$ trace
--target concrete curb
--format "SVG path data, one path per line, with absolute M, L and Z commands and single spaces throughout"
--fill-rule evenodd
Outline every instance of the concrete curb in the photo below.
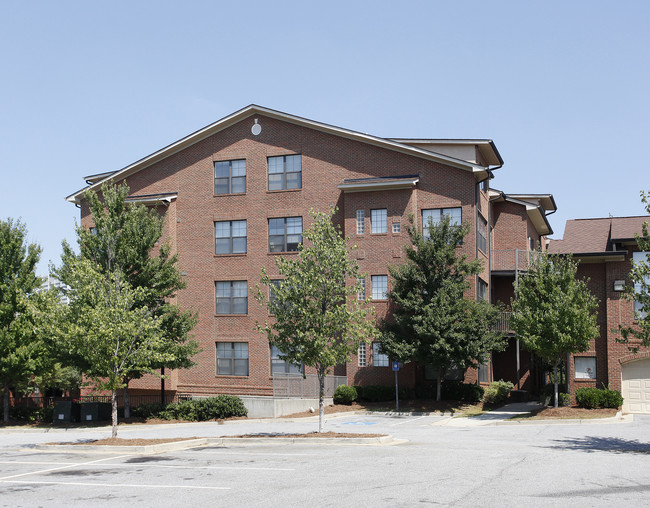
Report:
M 611 424 L 632 423 L 634 420 L 634 414 L 621 415 L 617 414 L 617 416 L 605 418 L 581 419 L 559 419 L 537 420 L 508 420 L 495 422 L 495 425 L 517 425 L 521 424 L 526 425 L 544 425 L 548 424 L 553 425 L 578 425 L 601 424 Z

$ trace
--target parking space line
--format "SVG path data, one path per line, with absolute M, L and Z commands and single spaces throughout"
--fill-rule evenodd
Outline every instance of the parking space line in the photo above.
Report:
M 223 490 L 232 490 L 228 487 L 198 486 L 182 485 L 175 485 L 159 484 L 155 485 L 139 484 L 126 484 L 122 483 L 116 484 L 103 483 L 85 482 L 67 482 L 55 481 L 5 480 L 0 479 L 0 483 L 10 483 L 38 485 L 58 485 L 81 486 L 106 487 L 114 488 L 118 487 L 139 488 L 154 488 L 158 489 L 162 488 L 185 489 Z
M 426 416 L 418 416 L 420 417 L 412 418 L 407 418 L 406 420 L 396 423 L 388 425 L 390 426 L 394 426 L 401 425 L 405 423 L 414 422 L 421 419 L 426 418 Z
M 72 467 L 85 466 L 105 461 L 110 460 L 118 459 L 126 457 L 130 457 L 130 455 L 123 455 L 115 457 L 110 457 L 99 459 L 93 461 L 78 463 L 70 463 L 63 466 L 30 472 L 22 473 L 8 476 L 0 478 L 0 481 L 5 481 L 14 478 L 36 474 L 39 474 L 58 470 L 67 469 Z
M 158 464 L 144 463 L 124 464 L 126 463 L 110 464 L 90 464 L 86 463 L 82 464 L 75 463 L 70 465 L 90 466 L 96 468 L 155 468 L 178 469 L 187 469 L 222 470 L 263 471 L 295 471 L 296 468 L 256 467 L 222 466 L 206 466 L 184 465 Z M 0 461 L 0 464 L 19 464 L 23 465 L 36 464 L 44 464 L 40 462 L 19 461 L 7 462 Z

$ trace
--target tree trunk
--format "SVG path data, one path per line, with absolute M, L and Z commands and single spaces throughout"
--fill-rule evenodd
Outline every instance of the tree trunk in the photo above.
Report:
M 112 415 L 111 414 L 112 424 L 112 432 L 111 437 L 116 439 L 118 428 L 118 416 L 117 412 L 118 406 L 117 390 L 113 389 L 111 393 Z
M 559 397 L 558 390 L 559 392 L 558 373 L 558 361 L 556 361 L 554 365 L 554 407 L 556 408 L 558 407 Z
M 324 403 L 325 381 L 325 372 L 318 372 L 319 390 L 319 428 L 318 432 L 321 433 L 324 431 Z
M 3 404 L 3 420 L 5 423 L 8 422 L 9 418 L 9 395 L 10 391 L 8 385 L 4 385 Z
M 441 388 L 443 381 L 444 373 L 444 369 L 440 368 L 439 367 L 437 375 L 438 379 L 437 378 L 436 400 L 439 401 L 441 400 Z
M 125 384 L 124 391 L 124 417 L 125 419 L 130 418 L 130 402 L 129 389 L 128 385 L 129 383 L 129 379 L 127 379 Z

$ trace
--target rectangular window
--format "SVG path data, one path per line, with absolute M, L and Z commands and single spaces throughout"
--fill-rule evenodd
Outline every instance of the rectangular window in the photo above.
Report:
M 484 364 L 480 364 L 478 367 L 478 379 L 479 383 L 489 383 L 490 381 L 490 376 L 489 365 L 490 364 L 486 363 Z
M 635 265 L 642 263 L 646 263 L 650 264 L 650 252 L 633 252 L 633 261 Z M 647 317 L 649 309 L 644 309 L 642 302 L 635 300 L 634 304 L 634 308 L 636 319 L 644 319 Z M 634 289 L 636 293 L 641 293 L 644 289 L 643 284 L 639 283 L 634 283 Z M 646 288 L 650 285 L 650 277 L 645 277 L 644 281 Z
M 575 379 L 596 379 L 596 357 L 575 357 Z
M 371 277 L 372 281 L 372 300 L 387 300 L 387 287 L 388 275 L 374 275 Z
M 366 344 L 365 342 L 361 342 L 358 347 L 357 358 L 358 356 L 358 367 L 366 367 L 367 365 L 367 355 Z
M 380 343 L 376 342 L 373 342 L 373 366 L 378 367 L 389 367 L 389 362 L 388 355 L 380 353 Z
M 246 220 L 239 220 L 237 221 L 225 221 L 215 222 L 215 254 L 226 254 L 247 253 L 247 224 Z
M 366 234 L 365 233 L 365 211 L 363 210 L 357 210 L 356 213 L 356 231 L 358 235 Z
M 480 215 L 478 216 L 477 231 L 477 246 L 483 253 L 487 253 L 487 220 Z
M 302 185 L 301 155 L 288 155 L 284 156 L 268 157 L 268 190 L 300 189 Z
M 364 278 L 359 278 L 358 280 L 360 287 L 358 291 L 357 296 L 358 301 L 365 301 L 366 299 L 366 279 Z
M 225 194 L 246 193 L 246 160 L 233 160 L 231 161 L 219 161 L 214 163 L 215 177 L 214 194 Z
M 371 233 L 376 234 L 387 233 L 387 209 L 372 209 L 371 212 Z
M 271 374 L 303 374 L 303 366 L 299 365 L 293 364 L 282 358 L 281 357 L 282 354 L 279 349 L 275 346 L 271 346 Z
M 488 290 L 488 284 L 481 279 L 477 277 L 477 299 L 480 301 L 487 301 L 488 299 L 487 288 Z
M 302 241 L 302 217 L 291 217 L 289 218 L 275 218 L 269 219 L 269 252 L 289 252 L 298 250 L 298 246 Z
M 269 291 L 269 302 L 271 303 L 275 303 L 276 299 L 275 287 L 279 286 L 281 282 L 281 279 L 270 280 Z
M 434 225 L 439 223 L 443 216 L 449 216 L 451 225 L 462 225 L 462 208 L 458 207 L 454 208 L 426 209 L 422 209 L 422 214 L 423 234 L 425 238 L 429 238 L 429 226 L 430 222 Z
M 215 283 L 216 289 L 216 314 L 247 314 L 247 301 L 248 290 L 246 281 L 220 281 Z
M 392 233 L 397 234 L 401 232 L 401 223 L 399 222 L 393 222 L 392 225 Z
M 244 342 L 216 342 L 217 354 L 217 375 L 245 376 L 249 376 L 249 358 L 248 343 Z

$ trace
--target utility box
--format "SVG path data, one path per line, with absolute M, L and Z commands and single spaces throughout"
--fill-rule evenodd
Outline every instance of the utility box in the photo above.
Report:
M 111 420 L 111 403 L 105 402 L 85 402 L 81 404 L 80 413 L 80 422 L 102 421 Z
M 80 404 L 72 401 L 54 401 L 53 419 L 53 423 L 72 423 L 80 421 Z

